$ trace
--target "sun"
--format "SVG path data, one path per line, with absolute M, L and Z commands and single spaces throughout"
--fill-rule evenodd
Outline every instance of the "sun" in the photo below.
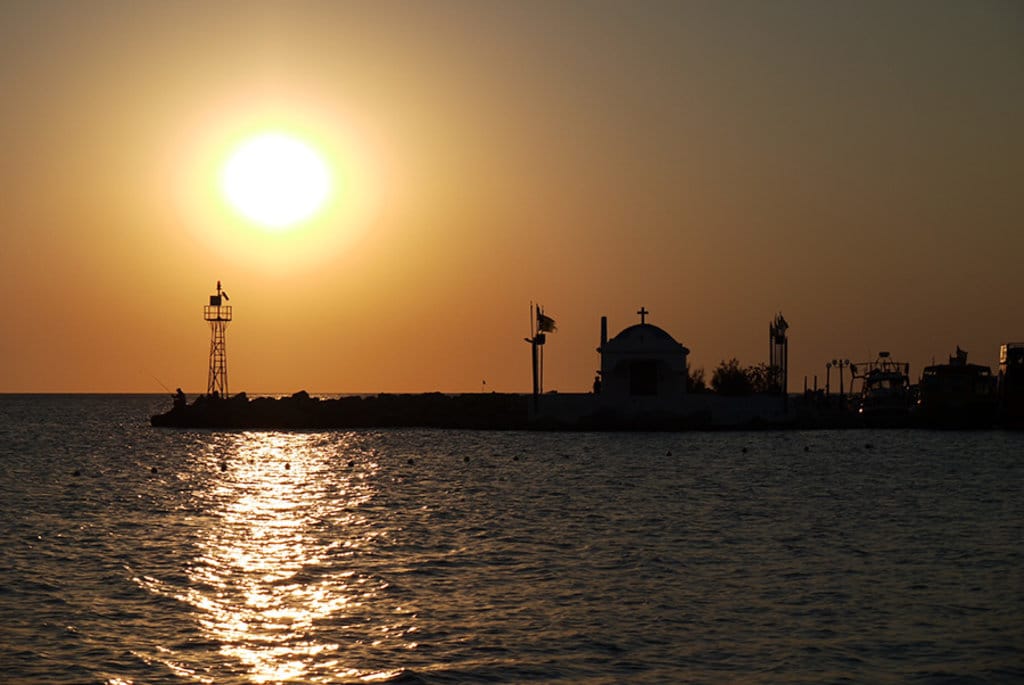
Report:
M 248 219 L 270 230 L 283 230 L 297 225 L 311 218 L 324 206 L 331 189 L 331 176 L 328 166 L 317 152 L 303 141 L 290 135 L 274 132 L 250 137 L 232 152 L 223 168 L 221 178 L 224 195 L 232 207 Z

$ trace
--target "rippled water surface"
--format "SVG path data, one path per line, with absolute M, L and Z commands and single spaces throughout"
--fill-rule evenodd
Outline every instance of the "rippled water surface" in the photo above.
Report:
M 0 397 L 0 666 L 5 682 L 132 683 L 420 682 L 1001 683 L 1024 682 L 1024 437 L 1021 433 L 893 431 L 641 434 L 549 434 L 413 430 L 342 432 L 198 432 L 150 429 L 147 415 L 167 407 L 165 397 Z

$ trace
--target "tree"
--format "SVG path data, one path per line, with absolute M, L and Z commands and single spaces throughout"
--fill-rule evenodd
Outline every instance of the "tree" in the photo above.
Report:
M 766 393 L 777 392 L 778 389 L 775 382 L 775 368 L 766 363 L 762 362 L 748 367 L 746 371 L 751 387 L 753 393 Z
M 686 391 L 689 393 L 703 393 L 707 391 L 704 368 L 702 367 L 695 370 L 691 370 L 688 363 L 687 368 Z
M 717 394 L 732 396 L 750 395 L 753 391 L 753 385 L 747 369 L 742 368 L 737 359 L 733 358 L 728 361 L 722 361 L 712 374 L 711 387 Z

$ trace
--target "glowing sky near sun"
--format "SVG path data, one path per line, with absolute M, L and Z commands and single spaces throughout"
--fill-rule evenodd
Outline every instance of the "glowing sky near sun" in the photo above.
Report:
M 635 321 L 640 306 L 691 350 L 691 362 L 710 370 L 723 358 L 754 364 L 767 358 L 767 324 L 780 309 L 790 323 L 791 389 L 836 357 L 867 358 L 882 348 L 912 363 L 912 374 L 961 345 L 976 362 L 994 364 L 999 342 L 1024 338 L 1024 325 L 1014 301 L 1021 287 L 1024 133 L 1024 17 L 1016 2 L 817 2 L 236 3 L 142 2 L 39 3 L 17 0 L 0 4 L 0 139 L 4 152 L 0 167 L 0 392 L 164 392 L 160 383 L 195 393 L 205 387 L 209 334 L 200 310 L 219 278 L 231 294 L 235 312 L 227 343 L 233 390 L 293 392 L 457 391 L 529 389 L 528 306 L 533 299 L 559 322 L 546 350 L 546 388 L 586 391 L 594 377 L 600 315 L 608 314 L 612 333 Z M 317 152 L 332 180 L 322 205 L 288 231 L 265 230 L 224 196 L 221 175 L 233 151 L 256 135 L 285 131 Z M 292 173 L 277 180 L 307 190 L 318 182 Z
M 234 208 L 255 223 L 273 230 L 287 230 L 313 217 L 323 206 L 331 189 L 331 174 L 326 164 L 317 152 L 304 141 L 281 132 L 265 132 L 247 140 L 231 153 L 224 165 L 221 176 L 223 192 Z

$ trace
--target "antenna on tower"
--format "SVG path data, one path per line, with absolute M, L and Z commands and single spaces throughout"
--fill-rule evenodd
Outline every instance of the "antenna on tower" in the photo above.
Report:
M 230 299 L 224 291 L 218 279 L 216 294 L 210 296 L 208 305 L 204 306 L 204 319 L 211 325 L 211 340 L 207 394 L 226 398 L 228 394 L 227 364 L 226 353 L 226 331 L 227 325 L 232 319 L 232 306 L 222 304 Z

